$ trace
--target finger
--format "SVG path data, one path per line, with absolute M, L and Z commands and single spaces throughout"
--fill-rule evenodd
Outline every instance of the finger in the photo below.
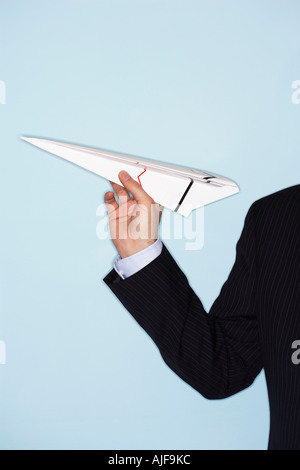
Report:
M 161 219 L 162 213 L 164 208 L 165 207 L 160 204 L 159 205 L 159 220 Z
M 119 174 L 119 178 L 121 182 L 124 186 L 126 190 L 130 192 L 134 198 L 138 203 L 144 203 L 144 204 L 153 202 L 153 200 L 143 189 L 140 184 L 131 177 L 127 172 L 123 170 Z
M 118 184 L 111 181 L 110 182 L 112 187 L 116 193 L 120 201 L 120 196 L 124 201 L 128 201 L 131 199 L 129 193 L 128 195 L 128 191 L 122 186 Z
M 110 192 L 106 192 L 104 196 L 104 200 L 108 214 L 109 214 L 118 208 L 119 206 L 112 191 L 108 191 Z

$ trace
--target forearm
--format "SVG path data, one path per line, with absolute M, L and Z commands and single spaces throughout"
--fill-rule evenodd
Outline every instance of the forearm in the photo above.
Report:
M 165 362 L 180 377 L 207 398 L 224 398 L 239 391 L 248 386 L 254 380 L 248 374 L 243 362 L 234 349 L 228 347 L 221 321 L 206 313 L 201 302 L 190 286 L 186 277 L 164 245 L 162 253 L 149 264 L 135 274 L 123 281 L 113 269 L 105 278 L 104 281 L 141 326 L 150 336 L 156 344 Z

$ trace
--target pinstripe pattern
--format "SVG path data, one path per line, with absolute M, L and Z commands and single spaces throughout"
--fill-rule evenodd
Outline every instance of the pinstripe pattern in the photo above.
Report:
M 300 338 L 300 260 L 299 251 L 300 185 L 283 190 L 261 199 L 252 204 L 247 214 L 241 236 L 236 247 L 236 259 L 228 278 L 207 315 L 203 305 L 190 286 L 186 277 L 164 245 L 161 255 L 141 270 L 123 281 L 113 269 L 103 280 L 126 308 L 156 343 L 165 362 L 176 374 L 207 398 L 212 399 L 226 398 L 248 387 L 263 367 L 266 375 L 270 404 L 271 422 L 269 442 L 269 449 L 300 449 L 300 367 L 292 363 L 292 342 Z

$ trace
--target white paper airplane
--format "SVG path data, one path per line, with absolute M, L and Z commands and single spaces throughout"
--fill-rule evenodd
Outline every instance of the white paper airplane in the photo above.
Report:
M 192 210 L 239 192 L 238 185 L 229 179 L 210 173 L 181 166 L 130 156 L 124 154 L 75 145 L 57 141 L 28 137 L 20 137 L 25 141 L 77 165 L 115 183 L 121 184 L 118 175 L 121 170 L 127 171 L 157 203 L 187 217 Z

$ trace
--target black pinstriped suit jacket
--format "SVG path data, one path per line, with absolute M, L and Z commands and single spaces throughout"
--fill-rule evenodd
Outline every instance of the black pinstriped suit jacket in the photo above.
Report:
M 263 198 L 252 204 L 246 217 L 242 233 L 236 247 L 236 260 L 228 278 L 207 315 L 201 302 L 190 286 L 186 277 L 164 245 L 162 252 L 157 258 L 138 272 L 123 281 L 113 269 L 103 280 L 126 308 L 156 343 L 165 362 L 176 374 L 207 398 L 212 399 L 225 398 L 249 387 L 263 367 L 266 375 L 270 406 L 270 426 L 269 449 L 300 449 L 300 366 L 292 362 L 292 343 L 300 338 L 300 226 L 300 185 L 296 185 Z

